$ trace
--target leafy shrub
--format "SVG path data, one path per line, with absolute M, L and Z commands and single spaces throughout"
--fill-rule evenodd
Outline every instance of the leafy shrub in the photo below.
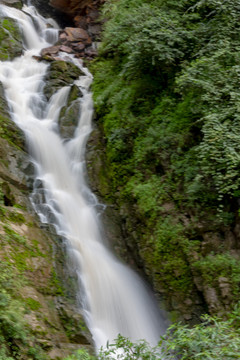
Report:
M 170 327 L 166 335 L 160 342 L 160 347 L 161 345 L 164 359 L 175 359 L 177 354 L 181 360 L 192 360 L 196 359 L 205 360 L 223 359 L 227 360 L 239 358 L 240 349 L 239 332 L 239 308 L 234 311 L 234 313 L 229 316 L 228 320 L 223 320 L 205 315 L 202 323 L 191 328 L 183 325 L 174 325 Z
M 240 307 L 236 306 L 233 312 L 229 314 L 227 319 L 225 320 L 207 315 L 203 316 L 201 323 L 191 328 L 180 323 L 171 325 L 156 347 L 150 347 L 148 343 L 143 340 L 135 343 L 120 335 L 112 344 L 108 344 L 106 348 L 100 350 L 97 358 L 100 360 L 112 359 L 133 360 L 173 360 L 179 359 L 184 360 L 207 360 L 217 360 L 222 359 L 226 360 L 235 359 L 239 359 L 240 347 L 240 332 L 239 328 L 240 320 Z M 97 359 L 89 355 L 82 349 L 75 355 L 67 357 L 65 360 L 90 360 Z

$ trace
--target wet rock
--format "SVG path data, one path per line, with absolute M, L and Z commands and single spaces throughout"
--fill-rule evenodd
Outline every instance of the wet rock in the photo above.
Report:
M 73 49 L 76 51 L 80 51 L 84 50 L 86 46 L 85 45 L 84 43 L 80 42 L 73 44 Z
M 92 343 L 92 338 L 90 333 L 85 324 L 82 314 L 75 308 L 74 307 L 70 308 L 69 304 L 66 304 L 62 298 L 58 298 L 56 305 L 62 324 L 62 325 L 65 329 L 67 334 L 70 341 L 70 342 L 89 345 Z
M 64 27 L 68 25 L 69 23 L 69 18 L 57 9 L 53 7 L 50 5 L 48 0 L 31 0 L 31 4 L 35 6 L 38 10 L 40 14 L 47 18 L 50 17 L 56 20 L 61 27 Z
M 63 52 L 70 53 L 68 54 L 73 53 L 73 49 L 67 46 L 63 45 L 61 45 L 59 50 Z
M 59 36 L 59 40 L 64 43 L 65 42 L 67 42 L 67 34 L 63 31 L 62 31 Z
M 22 8 L 23 4 L 21 0 L 2 0 L 1 3 L 5 5 L 14 7 L 20 9 Z
M 16 126 L 10 118 L 9 115 L 9 110 L 7 102 L 4 96 L 4 91 L 2 86 L 0 83 L 0 137 L 2 137 L 7 140 L 12 142 L 16 148 L 17 147 L 23 149 L 25 148 L 25 141 L 24 136 L 21 130 L 16 127 Z
M 66 62 L 61 60 L 59 61 L 52 61 L 48 73 L 46 77 L 46 84 L 44 90 L 45 95 L 48 99 L 59 89 L 63 86 L 72 85 L 73 81 L 79 78 L 79 76 L 83 75 L 82 71 L 75 65 L 69 62 Z
M 60 46 L 50 46 L 52 47 L 45 48 L 41 50 L 41 56 L 51 55 L 55 55 L 59 52 Z
M 18 23 L 13 20 L 8 18 L 3 18 L 5 19 L 0 19 L 0 61 L 9 60 L 10 58 L 10 60 L 22 54 L 22 43 L 21 36 L 19 28 L 17 24 Z
M 59 129 L 61 136 L 65 139 L 72 138 L 74 134 L 76 127 L 77 127 L 80 115 L 79 111 L 80 109 L 80 99 L 82 95 L 79 89 L 76 85 L 73 85 L 70 92 L 68 99 L 67 105 L 66 106 L 62 108 L 59 119 Z

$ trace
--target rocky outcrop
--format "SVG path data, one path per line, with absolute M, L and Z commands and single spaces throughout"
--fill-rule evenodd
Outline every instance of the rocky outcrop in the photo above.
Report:
M 46 48 L 41 51 L 41 59 L 49 61 L 56 60 L 60 59 L 59 52 L 69 54 L 73 54 L 77 58 L 92 60 L 97 54 L 96 44 L 93 43 L 87 31 L 83 29 L 79 28 L 66 27 L 63 31 L 60 32 L 59 41 L 56 45 Z
M 14 7 L 20 9 L 22 8 L 23 2 L 20 0 L 2 0 L 1 3 L 5 5 Z
M 48 2 L 41 0 L 33 0 L 33 4 L 37 7 L 42 14 L 53 17 L 62 25 L 63 29 L 60 33 L 59 42 L 57 45 L 43 50 L 41 54 L 45 60 L 49 60 L 56 59 L 59 51 L 69 53 L 74 53 L 76 57 L 91 60 L 97 55 L 98 44 L 100 40 L 101 24 L 99 8 L 105 0 L 86 0 L 80 1 L 70 0 L 53 0 Z
M 117 192 L 114 199 L 111 195 L 111 184 L 109 178 L 108 162 L 105 153 L 106 146 L 101 121 L 95 123 L 95 127 L 88 142 L 87 149 L 87 165 L 90 185 L 101 201 L 107 204 L 102 216 L 103 222 L 107 224 L 107 233 L 117 253 L 121 249 L 120 254 L 131 263 L 137 264 L 137 268 L 144 272 L 155 291 L 164 302 L 166 307 L 169 311 L 173 320 L 180 319 L 193 324 L 199 321 L 201 314 L 207 312 L 213 315 L 223 316 L 232 310 L 232 305 L 238 301 L 239 281 L 240 242 L 239 235 L 239 224 L 236 224 L 234 230 L 224 226 L 213 229 L 211 222 L 208 218 L 196 221 L 176 210 L 174 204 L 168 203 L 162 205 L 166 215 L 174 214 L 176 218 L 180 218 L 185 225 L 185 230 L 197 227 L 198 241 L 190 250 L 186 250 L 185 256 L 188 266 L 185 278 L 188 283 L 188 289 L 183 293 L 172 289 L 166 277 L 161 274 L 161 264 L 152 262 L 154 248 L 150 241 L 143 221 L 141 222 L 138 216 L 138 209 L 135 203 L 124 201 L 124 203 Z M 176 280 L 182 276 L 180 262 L 174 273 Z M 133 260 L 125 255 L 131 253 Z M 173 270 L 169 261 L 169 271 Z M 164 265 L 168 264 L 167 257 Z
M 68 86 L 73 84 L 74 80 L 78 79 L 80 75 L 83 75 L 82 71 L 75 65 L 69 62 L 66 62 L 62 60 L 56 60 L 52 62 L 51 62 L 48 73 L 45 80 L 46 82 L 44 89 L 44 93 L 48 100 L 49 100 L 52 95 L 53 94 L 58 90 L 64 86 Z M 80 96 L 80 91 L 78 93 Z
M 5 60 L 12 59 L 17 56 L 20 56 L 22 52 L 22 44 L 21 35 L 19 30 L 14 20 L 7 18 L 3 19 L 0 19 L 0 60 Z
M 50 0 L 49 2 L 50 6 L 51 6 L 56 9 L 67 15 L 71 20 L 78 21 L 88 22 L 97 19 L 99 14 L 98 11 L 99 7 L 103 4 L 105 0 L 54 0 Z M 80 19 L 79 16 L 85 17 L 83 18 L 85 19 Z

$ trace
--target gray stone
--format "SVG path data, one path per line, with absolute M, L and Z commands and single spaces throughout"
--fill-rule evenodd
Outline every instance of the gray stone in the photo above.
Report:
M 19 9 L 21 9 L 23 5 L 21 0 L 2 0 L 1 3 L 3 3 L 5 5 L 15 7 Z

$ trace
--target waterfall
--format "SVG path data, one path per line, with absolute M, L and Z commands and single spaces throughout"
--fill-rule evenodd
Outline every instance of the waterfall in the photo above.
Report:
M 32 202 L 42 221 L 47 222 L 50 212 L 57 232 L 66 239 L 72 265 L 76 270 L 85 318 L 92 335 L 96 348 L 106 345 L 107 341 L 113 341 L 119 333 L 133 340 L 146 339 L 149 343 L 156 345 L 165 328 L 164 322 L 153 298 L 138 275 L 117 259 L 106 247 L 100 233 L 96 211 L 94 205 L 97 201 L 85 182 L 85 169 L 84 162 L 85 146 L 91 130 L 91 120 L 93 112 L 93 104 L 90 89 L 92 76 L 79 60 L 69 56 L 67 60 L 73 62 L 85 73 L 75 83 L 82 92 L 79 123 L 73 138 L 67 142 L 61 139 L 58 129 L 58 117 L 61 109 L 66 103 L 70 87 L 65 87 L 52 96 L 48 103 L 43 95 L 44 77 L 48 70 L 48 63 L 34 60 L 33 55 L 38 55 L 40 50 L 55 43 L 58 35 L 57 24 L 52 20 L 46 20 L 38 14 L 34 7 L 24 5 L 23 12 L 0 4 L 0 15 L 16 19 L 23 34 L 24 48 L 23 55 L 11 61 L 0 62 L 0 80 L 3 85 L 13 121 L 21 128 L 25 135 L 31 157 L 35 166 L 36 176 L 35 184 L 40 183 L 44 186 L 44 203 L 39 205 Z M 37 185 L 32 197 L 37 191 Z M 51 22 L 52 28 L 47 25 Z

